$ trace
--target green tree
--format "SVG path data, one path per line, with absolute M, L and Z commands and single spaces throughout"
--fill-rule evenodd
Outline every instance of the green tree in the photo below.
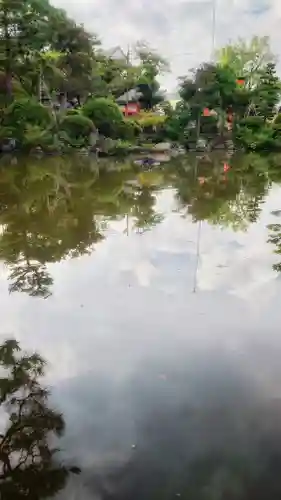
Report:
M 234 72 L 228 67 L 223 67 L 215 64 L 205 63 L 195 70 L 191 76 L 181 80 L 180 95 L 185 104 L 182 108 L 185 117 L 188 118 L 186 110 L 189 109 L 189 117 L 190 122 L 196 122 L 196 126 L 192 127 L 187 126 L 185 136 L 188 142 L 192 142 L 196 143 L 201 134 L 208 140 L 210 140 L 219 133 L 223 135 L 226 119 L 226 113 L 230 107 L 233 107 L 235 102 L 235 95 L 237 87 Z M 205 107 L 214 113 L 207 117 L 203 117 L 203 111 Z
M 280 80 L 276 73 L 276 69 L 275 64 L 269 63 L 261 74 L 260 80 L 258 84 L 253 93 L 253 103 L 255 107 L 257 114 L 263 116 L 265 120 L 270 120 L 275 116 L 276 112 L 276 107 L 280 99 L 280 95 L 281 87 Z
M 223 66 L 230 67 L 238 78 L 244 77 L 246 80 L 247 86 L 251 88 L 256 85 L 259 81 L 261 74 L 265 69 L 268 63 L 274 63 L 276 59 L 271 50 L 269 37 L 261 37 L 255 36 L 248 42 L 240 38 L 237 42 L 230 43 L 223 48 L 217 51 L 217 61 Z
M 100 42 L 95 35 L 88 33 L 83 26 L 78 25 L 72 20 L 68 19 L 64 12 L 60 11 L 56 16 L 53 23 L 54 36 L 51 45 L 52 49 L 58 53 L 57 66 L 64 75 L 64 79 L 59 89 L 63 95 L 67 95 L 69 98 L 78 97 L 79 99 L 86 98 L 88 94 L 94 90 L 94 83 L 96 83 L 94 76 L 98 71 L 98 64 L 96 54 L 96 49 L 100 46 Z
M 110 95 L 117 98 L 124 94 L 129 89 L 134 88 L 138 82 L 140 75 L 140 67 L 129 60 L 129 56 L 125 54 L 122 58 L 116 59 L 101 53 L 98 57 L 98 70 L 103 85 L 97 87 L 96 85 L 93 93 L 95 97 L 104 97 Z
M 118 138 L 118 129 L 123 121 L 123 116 L 117 104 L 112 99 L 108 98 L 90 98 L 84 105 L 82 111 L 85 116 L 92 120 L 92 121 L 99 131 L 102 134 L 107 137 Z
M 169 65 L 165 58 L 150 48 L 146 42 L 140 42 L 136 44 L 135 50 L 136 56 L 140 63 L 139 68 L 139 72 L 140 74 L 137 86 L 142 95 L 140 101 L 145 109 L 150 109 L 164 100 L 164 96 L 160 91 L 160 86 L 158 78 L 169 71 Z
M 24 69 L 31 57 L 33 59 L 35 54 L 43 50 L 52 41 L 52 20 L 56 9 L 50 6 L 48 0 L 1 0 L 0 5 L 0 48 L 2 69 L 5 71 L 5 86 L 8 102 L 12 97 L 12 77 L 15 73 L 21 79 L 25 80 L 25 74 Z

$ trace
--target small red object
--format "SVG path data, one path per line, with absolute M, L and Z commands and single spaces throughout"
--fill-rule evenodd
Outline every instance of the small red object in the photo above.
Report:
M 210 116 L 211 116 L 210 109 L 208 108 L 204 108 L 203 111 L 203 116 L 207 116 L 205 117 Z
M 224 163 L 224 167 L 223 168 L 224 172 L 228 172 L 230 170 L 230 166 L 226 163 Z
M 125 116 L 129 116 L 136 115 L 140 112 L 140 105 L 137 103 L 128 103 L 124 108 L 124 112 Z
M 236 81 L 236 83 L 240 86 L 244 85 L 245 81 L 246 80 L 242 78 L 238 78 Z

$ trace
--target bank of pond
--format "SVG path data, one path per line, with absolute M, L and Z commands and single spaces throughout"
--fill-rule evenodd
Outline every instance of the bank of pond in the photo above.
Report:
M 57 155 L 78 151 L 84 154 L 94 154 L 99 157 L 125 157 L 131 154 L 146 154 L 170 151 L 172 156 L 190 151 L 204 151 L 209 152 L 218 150 L 231 152 L 242 151 L 272 152 L 281 150 L 281 116 L 277 113 L 270 121 L 259 115 L 243 117 L 229 125 L 226 120 L 222 122 L 218 114 L 203 114 L 194 119 L 188 109 L 183 110 L 180 106 L 174 110 L 166 110 L 166 114 L 160 110 L 141 111 L 138 116 L 127 117 L 122 114 L 117 104 L 109 98 L 90 98 L 80 109 L 67 109 L 59 111 L 40 103 L 34 98 L 22 98 L 16 100 L 4 110 L 1 121 L 0 142 L 0 153 L 19 152 L 26 154 Z

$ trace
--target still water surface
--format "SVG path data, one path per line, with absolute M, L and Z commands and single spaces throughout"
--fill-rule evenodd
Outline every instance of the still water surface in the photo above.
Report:
M 95 164 L 87 159 L 67 158 L 58 160 L 20 159 L 16 165 L 0 167 L 0 259 L 1 339 L 15 337 L 23 349 L 38 352 L 47 361 L 46 374 L 42 382 L 51 388 L 50 403 L 65 417 L 65 433 L 58 443 L 61 462 L 78 466 L 82 471 L 52 489 L 58 499 L 153 500 L 277 500 L 281 498 L 281 282 L 279 272 L 281 245 L 281 157 L 260 158 L 253 155 L 228 160 L 218 157 L 200 159 L 190 156 L 150 172 L 137 172 L 131 164 Z M 44 498 L 43 492 L 31 498 Z

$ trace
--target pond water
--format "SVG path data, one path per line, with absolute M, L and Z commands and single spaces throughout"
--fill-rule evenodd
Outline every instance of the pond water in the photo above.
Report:
M 70 474 L 64 488 L 60 482 L 52 491 L 58 499 L 169 500 L 176 498 L 191 500 L 276 500 L 281 498 L 281 282 L 279 272 L 281 268 L 281 156 L 261 158 L 255 155 L 226 158 L 222 156 L 198 157 L 194 155 L 178 159 L 151 171 L 140 172 L 129 162 L 95 162 L 86 158 L 32 159 L 4 160 L 0 170 L 1 339 L 16 338 L 24 350 L 38 352 L 46 361 L 46 373 L 42 383 L 50 386 L 50 402 L 65 418 L 65 433 L 58 443 L 61 462 L 78 466 L 81 474 Z

